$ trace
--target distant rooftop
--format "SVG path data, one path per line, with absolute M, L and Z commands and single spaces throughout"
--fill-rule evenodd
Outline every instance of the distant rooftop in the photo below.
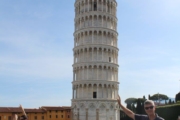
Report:
M 64 106 L 43 106 L 41 107 L 37 108 L 39 109 L 35 108 L 27 108 L 23 109 L 25 110 L 25 112 L 29 113 L 34 112 L 39 113 L 43 113 L 50 110 L 70 110 L 71 108 L 72 107 Z M 0 107 L 0 112 L 3 113 L 1 112 L 7 113 L 11 112 L 12 113 L 19 113 L 23 111 L 18 107 Z

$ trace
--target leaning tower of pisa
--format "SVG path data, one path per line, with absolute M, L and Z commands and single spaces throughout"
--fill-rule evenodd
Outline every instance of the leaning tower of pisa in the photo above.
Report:
M 75 17 L 74 21 L 75 25 L 74 40 L 74 50 L 73 48 L 74 56 L 73 72 L 72 93 L 72 120 L 119 120 L 119 108 L 116 100 L 118 93 L 118 84 L 119 86 L 118 77 L 118 58 L 117 35 L 118 37 L 117 28 L 117 21 L 116 12 L 117 4 L 116 0 L 76 0 L 74 5 L 75 7 Z

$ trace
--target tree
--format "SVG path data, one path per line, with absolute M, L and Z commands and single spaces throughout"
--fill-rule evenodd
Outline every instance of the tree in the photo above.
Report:
M 133 111 L 135 112 L 135 111 L 134 107 L 137 102 L 137 99 L 135 98 L 129 98 L 125 100 L 126 105 L 127 103 L 127 108 L 128 108 Z
M 165 99 L 165 103 L 167 106 L 167 101 Z
M 180 101 L 180 91 L 177 95 L 176 93 L 175 100 L 176 102 Z
M 144 94 L 143 99 L 146 99 L 145 95 Z
M 171 100 L 170 98 L 168 104 L 171 104 L 172 103 Z
M 137 102 L 136 113 L 138 114 L 142 114 L 142 105 L 140 99 L 138 99 Z
M 125 100 L 125 104 L 126 102 L 127 106 L 125 106 L 134 112 L 138 114 L 144 114 L 145 113 L 144 108 L 144 103 L 146 99 L 145 100 L 145 96 L 142 97 L 144 98 L 137 98 L 139 99 L 135 98 L 129 98 Z
M 150 99 L 156 102 L 160 102 L 159 103 L 163 100 L 168 100 L 169 99 L 167 95 L 161 94 L 155 94 L 151 96 Z
M 131 104 L 127 104 L 127 106 L 126 107 L 131 110 L 132 110 Z
M 144 112 L 144 103 L 146 99 L 142 98 L 138 98 L 137 101 L 136 113 L 139 114 L 143 114 Z
M 133 104 L 137 102 L 137 98 L 127 98 L 125 101 L 126 104 Z
M 133 111 L 135 112 L 136 110 L 135 104 L 131 104 L 133 105 L 131 106 Z
M 149 94 L 148 99 L 151 100 L 151 96 Z

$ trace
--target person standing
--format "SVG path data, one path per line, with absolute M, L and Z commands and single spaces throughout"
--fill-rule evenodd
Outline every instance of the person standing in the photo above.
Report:
M 11 119 L 12 120 L 18 120 L 18 115 L 16 114 L 12 114 Z
M 164 120 L 163 118 L 158 116 L 155 112 L 155 106 L 154 101 L 150 100 L 146 100 L 144 103 L 144 107 L 145 111 L 147 114 L 148 115 L 144 115 L 136 114 L 129 109 L 125 107 L 121 104 L 121 99 L 119 95 L 117 100 L 119 105 L 127 116 L 128 116 L 134 120 Z
M 13 118 L 10 120 L 18 120 L 18 115 L 16 114 L 12 114 L 11 118 Z M 24 115 L 22 115 L 19 120 L 28 120 L 28 118 Z

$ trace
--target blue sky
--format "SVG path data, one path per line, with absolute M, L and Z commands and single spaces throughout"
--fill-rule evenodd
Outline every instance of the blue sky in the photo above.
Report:
M 72 88 L 71 82 L 72 82 L 73 47 L 74 17 L 74 1 L 66 0 L 15 0 L 1 0 L 0 3 L 0 82 L 0 106 L 9 106 L 16 107 L 20 104 L 27 108 L 36 108 L 42 106 L 71 106 Z M 159 93 L 168 95 L 170 97 L 174 97 L 180 90 L 180 11 L 180 0 L 148 0 L 144 1 L 140 0 L 117 0 L 118 4 L 117 12 L 118 24 L 118 45 L 120 50 L 119 53 L 119 79 L 120 83 L 119 88 L 119 93 L 123 101 L 127 98 L 132 97 L 136 97 L 137 98 L 154 94 Z

